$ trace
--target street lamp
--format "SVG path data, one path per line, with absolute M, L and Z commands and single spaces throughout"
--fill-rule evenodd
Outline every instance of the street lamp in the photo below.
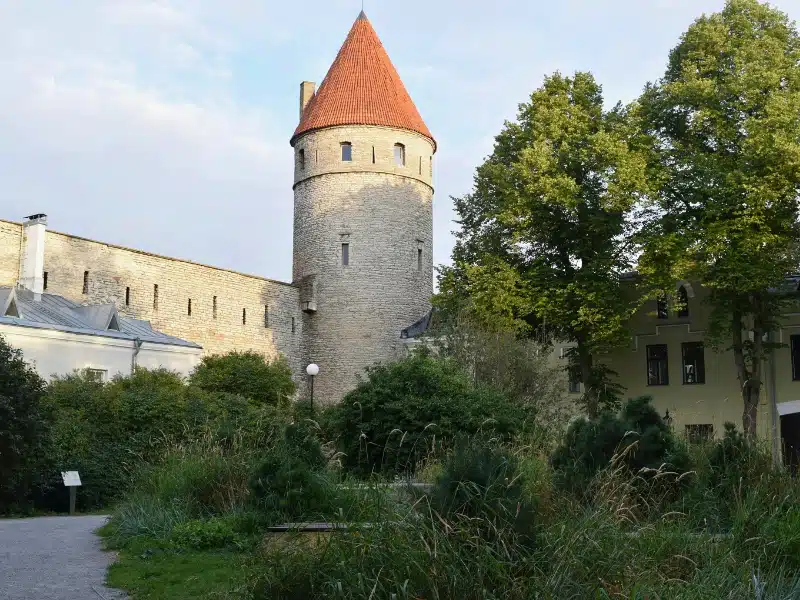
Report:
M 310 378 L 310 402 L 311 408 L 313 411 L 314 382 L 315 376 L 319 374 L 320 369 L 318 365 L 314 363 L 312 363 L 307 366 L 306 371 Z

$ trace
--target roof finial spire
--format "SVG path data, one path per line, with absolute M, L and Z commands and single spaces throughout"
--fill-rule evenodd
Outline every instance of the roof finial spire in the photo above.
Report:
M 361 19 L 367 19 L 364 8 L 365 0 L 361 0 L 361 11 L 358 18 Z

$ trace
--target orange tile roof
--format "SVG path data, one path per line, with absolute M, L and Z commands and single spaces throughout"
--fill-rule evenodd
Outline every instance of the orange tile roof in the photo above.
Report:
M 349 34 L 317 92 L 307 105 L 292 138 L 292 144 L 302 133 L 322 128 L 340 125 L 370 125 L 394 127 L 417 132 L 433 140 L 432 135 L 422 119 L 370 22 L 362 11 L 352 27 Z

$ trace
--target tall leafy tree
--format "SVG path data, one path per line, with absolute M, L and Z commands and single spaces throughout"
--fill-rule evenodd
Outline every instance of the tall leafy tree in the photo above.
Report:
M 754 0 L 729 0 L 722 12 L 699 18 L 688 30 L 670 56 L 667 72 L 660 81 L 647 87 L 641 101 L 649 135 L 655 140 L 663 182 L 649 244 L 639 267 L 650 278 L 673 279 L 694 278 L 710 289 L 710 338 L 712 346 L 732 349 L 743 400 L 743 427 L 749 436 L 755 436 L 759 396 L 762 385 L 762 361 L 772 345 L 763 341 L 779 317 L 784 296 L 776 293 L 788 273 L 796 271 L 799 262 L 798 195 L 800 183 L 800 39 L 794 25 L 778 10 Z
M 626 339 L 625 323 L 638 300 L 624 284 L 624 273 L 632 268 L 634 209 L 647 188 L 646 157 L 631 110 L 619 106 L 605 111 L 601 87 L 590 73 L 576 73 L 572 78 L 556 73 L 521 106 L 516 122 L 507 122 L 496 139 L 494 151 L 476 171 L 473 193 L 454 200 L 461 227 L 453 255 L 454 266 L 441 272 L 439 305 L 465 307 L 496 325 L 529 334 L 545 328 L 550 336 L 577 344 L 572 360 L 584 384 L 584 401 L 590 414 L 596 413 L 600 405 L 615 398 L 607 384 L 607 372 L 595 357 Z

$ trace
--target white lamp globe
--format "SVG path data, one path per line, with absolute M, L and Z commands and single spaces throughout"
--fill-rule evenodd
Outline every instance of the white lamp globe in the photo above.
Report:
M 313 377 L 314 376 L 318 375 L 320 370 L 319 366 L 316 364 L 312 363 L 307 366 L 306 371 L 308 375 Z

